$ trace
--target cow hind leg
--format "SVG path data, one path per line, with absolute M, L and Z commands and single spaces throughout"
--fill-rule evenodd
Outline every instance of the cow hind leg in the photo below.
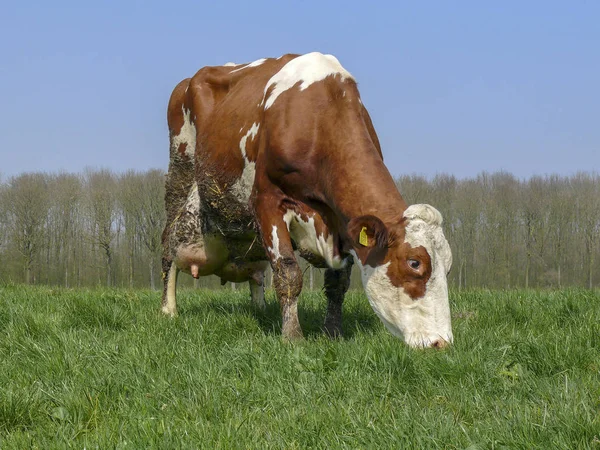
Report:
M 163 260 L 163 279 L 164 283 L 162 303 L 161 312 L 172 317 L 176 315 L 177 312 L 176 307 L 176 286 L 179 270 L 174 261 Z
M 339 269 L 326 269 L 324 279 L 324 288 L 327 300 L 327 310 L 324 325 L 324 332 L 329 336 L 333 338 L 342 336 L 342 308 L 345 295 L 349 287 L 352 263 L 349 259 L 345 268 Z
M 249 280 L 250 291 L 251 295 L 252 302 L 254 306 L 263 311 L 266 309 L 266 305 L 264 295 L 263 275 L 260 273 L 260 281 L 255 279 L 259 277 L 254 277 Z

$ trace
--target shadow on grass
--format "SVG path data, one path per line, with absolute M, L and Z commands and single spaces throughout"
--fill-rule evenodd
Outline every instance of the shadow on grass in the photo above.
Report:
M 238 295 L 229 297 L 222 295 L 212 297 L 199 303 L 195 302 L 189 304 L 189 299 L 179 306 L 179 316 L 203 316 L 212 313 L 222 316 L 246 315 L 254 317 L 265 335 L 281 335 L 281 316 L 280 307 L 276 299 L 271 295 L 267 296 L 266 309 L 262 310 L 254 306 L 249 297 L 246 301 Z M 300 298 L 298 305 L 300 324 L 306 338 L 314 338 L 323 335 L 323 324 L 325 319 L 326 301 L 322 294 L 319 300 L 314 299 L 320 294 L 309 293 L 310 298 Z M 374 332 L 379 322 L 376 316 L 369 309 L 357 307 L 354 303 L 351 307 L 344 306 L 343 319 L 343 328 L 344 338 L 349 339 L 353 337 L 359 332 Z

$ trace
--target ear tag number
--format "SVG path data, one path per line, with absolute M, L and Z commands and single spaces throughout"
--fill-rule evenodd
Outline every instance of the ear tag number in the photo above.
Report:
M 367 232 L 366 234 L 367 227 L 362 227 L 362 229 L 359 236 L 359 243 L 364 246 L 368 246 L 368 241 Z

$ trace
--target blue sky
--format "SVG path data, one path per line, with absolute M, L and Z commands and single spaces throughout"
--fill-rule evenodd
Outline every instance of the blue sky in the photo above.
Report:
M 3 1 L 0 17 L 0 173 L 5 177 L 25 171 L 80 171 L 87 167 L 107 167 L 116 171 L 168 167 L 168 143 L 165 110 L 173 86 L 205 65 L 217 65 L 232 61 L 240 63 L 290 52 L 304 53 L 316 50 L 334 54 L 358 81 L 363 101 L 369 110 L 382 143 L 386 163 L 393 175 L 450 173 L 462 178 L 484 171 L 506 170 L 520 177 L 553 173 L 568 175 L 581 170 L 600 171 L 600 2 L 510 2 L 431 2 L 239 1 L 211 2 L 189 1 L 34 1 Z

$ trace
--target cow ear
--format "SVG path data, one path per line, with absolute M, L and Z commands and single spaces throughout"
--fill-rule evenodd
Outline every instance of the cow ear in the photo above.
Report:
M 376 264 L 382 260 L 387 250 L 389 238 L 389 233 L 387 228 L 381 220 L 375 216 L 369 215 L 365 215 L 353 219 L 349 222 L 347 230 L 352 243 L 353 248 L 363 264 L 369 263 L 369 265 Z

